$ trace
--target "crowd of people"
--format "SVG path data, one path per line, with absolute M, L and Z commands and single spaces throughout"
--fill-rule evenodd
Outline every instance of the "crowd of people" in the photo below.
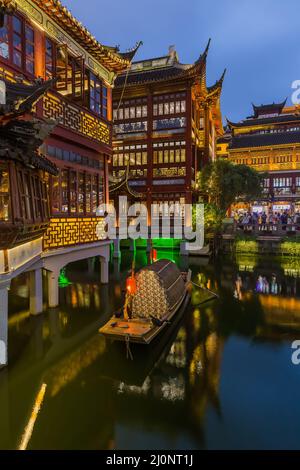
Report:
M 274 211 L 256 213 L 258 212 L 247 212 L 243 213 L 235 212 L 233 216 L 235 222 L 238 226 L 253 225 L 274 225 L 281 224 L 282 226 L 291 225 L 300 226 L 300 213 L 296 212 L 293 214 L 286 210 L 282 212 L 272 212 Z

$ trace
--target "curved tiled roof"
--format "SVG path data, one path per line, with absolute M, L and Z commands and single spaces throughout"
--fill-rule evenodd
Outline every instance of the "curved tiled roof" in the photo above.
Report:
M 300 121 L 300 115 L 293 114 L 280 114 L 282 115 L 266 118 L 250 118 L 240 122 L 236 123 L 232 122 L 226 118 L 228 124 L 230 128 L 232 128 L 237 127 L 235 128 L 244 127 L 249 127 L 257 125 L 262 125 L 267 124 L 294 123 L 292 122 L 299 123 Z
M 276 113 L 280 114 L 286 104 L 287 100 L 287 97 L 283 102 L 279 103 L 274 102 L 270 104 L 261 105 L 259 106 L 252 104 L 253 109 L 254 113 L 254 117 L 258 117 L 259 115 Z
M 181 77 L 185 75 L 186 69 L 178 65 L 179 66 L 167 67 L 159 68 L 155 69 L 129 73 L 126 78 L 126 74 L 119 75 L 115 82 L 115 87 L 123 86 L 125 82 L 129 85 L 154 82 L 164 80 L 176 79 Z
M 204 52 L 200 55 L 196 62 L 192 64 L 183 64 L 179 62 L 177 54 L 174 50 L 169 53 L 169 55 L 133 63 L 132 67 L 129 71 L 125 72 L 118 76 L 115 82 L 115 88 L 122 87 L 126 83 L 127 86 L 138 84 L 149 83 L 160 81 L 194 77 L 198 75 L 205 70 L 207 56 L 211 40 L 209 40 Z M 224 73 L 221 78 L 222 82 L 224 78 Z
M 296 143 L 300 144 L 300 131 L 293 132 L 272 133 L 264 134 L 257 134 L 233 137 L 230 145 L 228 146 L 232 149 L 255 147 L 270 146 L 290 144 Z
M 53 19 L 53 21 L 63 28 L 69 35 L 98 61 L 104 65 L 107 69 L 115 72 L 115 73 L 124 71 L 129 67 L 130 63 L 140 44 L 139 42 L 131 51 L 120 53 L 118 47 L 109 47 L 101 44 L 72 14 L 61 2 L 60 0 L 32 0 L 33 3 L 39 7 L 42 11 Z M 0 15 L 2 13 L 1 9 L 8 9 L 15 8 L 16 3 L 15 0 L 0 0 Z

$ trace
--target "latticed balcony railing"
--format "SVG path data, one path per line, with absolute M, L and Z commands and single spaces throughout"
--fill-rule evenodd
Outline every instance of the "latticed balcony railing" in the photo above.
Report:
M 54 91 L 51 91 L 46 94 L 38 104 L 37 109 L 38 114 L 45 118 L 57 120 L 58 124 L 85 137 L 90 138 L 100 143 L 107 145 L 111 145 L 112 131 L 111 125 L 103 119 L 92 113 L 86 109 L 76 104 L 70 102 L 61 95 Z
M 101 236 L 104 232 L 105 222 L 103 218 L 99 217 L 86 217 L 82 218 L 76 217 L 69 217 L 67 218 L 53 218 L 50 220 L 50 224 L 44 236 L 44 250 L 52 249 L 96 242 L 102 240 Z

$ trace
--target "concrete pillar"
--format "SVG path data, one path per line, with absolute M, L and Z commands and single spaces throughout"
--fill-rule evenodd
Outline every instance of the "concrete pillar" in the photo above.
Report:
M 114 248 L 113 257 L 116 258 L 120 258 L 121 254 L 120 245 L 120 239 L 118 238 L 113 241 Z
M 43 309 L 43 286 L 42 269 L 37 269 L 30 272 L 30 313 L 34 315 L 42 313 Z
M 4 283 L 0 285 L 0 368 L 7 365 L 8 359 L 8 291 L 11 283 Z
M 104 284 L 108 284 L 109 282 L 109 263 L 107 259 L 105 258 L 100 257 L 101 273 L 101 283 Z
M 136 247 L 136 241 L 134 239 L 130 239 L 130 251 L 133 252 L 135 251 Z
M 48 276 L 48 303 L 50 308 L 54 308 L 58 306 L 59 304 L 59 287 L 58 285 L 59 271 L 49 271 Z

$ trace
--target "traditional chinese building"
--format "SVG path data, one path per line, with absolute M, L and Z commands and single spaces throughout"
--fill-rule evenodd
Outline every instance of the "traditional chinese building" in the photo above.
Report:
M 96 216 L 97 206 L 108 199 L 108 162 L 112 155 L 112 89 L 116 75 L 128 68 L 136 49 L 121 54 L 116 47 L 108 47 L 99 43 L 87 30 L 58 0 L 0 0 L 0 125 L 0 309 L 5 325 L 7 312 L 7 293 L 11 279 L 24 270 L 30 271 L 31 281 L 30 308 L 32 313 L 40 313 L 43 307 L 42 290 L 42 268 L 48 272 L 48 302 L 50 307 L 58 306 L 58 279 L 61 268 L 70 262 L 99 255 L 101 260 L 101 278 L 104 283 L 108 281 L 109 241 L 99 241 L 97 229 L 102 220 Z
M 217 139 L 217 143 L 216 152 L 217 158 L 220 158 L 227 159 L 229 155 L 229 144 L 230 146 L 232 136 L 231 131 L 229 127 L 226 127 L 222 136 Z
M 150 208 L 151 203 L 175 202 L 192 203 L 197 171 L 206 163 L 216 158 L 216 137 L 223 135 L 223 130 L 220 106 L 220 99 L 224 74 L 211 88 L 206 85 L 206 65 L 209 46 L 209 42 L 205 50 L 194 64 L 184 64 L 180 62 L 174 47 L 170 47 L 169 52 L 166 56 L 133 62 L 129 72 L 118 75 L 113 93 L 114 140 L 113 145 L 112 173 L 115 181 L 126 177 L 126 167 L 130 167 L 127 186 L 115 191 L 116 185 L 112 186 L 111 197 L 115 201 L 120 194 L 128 194 L 131 201 L 138 199 Z
M 274 103 L 269 105 L 253 106 L 253 115 L 240 122 L 236 123 L 227 121 L 233 135 L 228 147 L 229 160 L 237 164 L 246 164 L 253 167 L 258 171 L 267 173 L 264 183 L 264 197 L 253 205 L 253 209 L 258 212 L 271 210 L 279 212 L 286 210 L 294 212 L 300 210 L 300 110 L 296 107 L 285 107 L 286 101 L 279 103 Z M 247 206 L 240 204 L 241 208 Z

